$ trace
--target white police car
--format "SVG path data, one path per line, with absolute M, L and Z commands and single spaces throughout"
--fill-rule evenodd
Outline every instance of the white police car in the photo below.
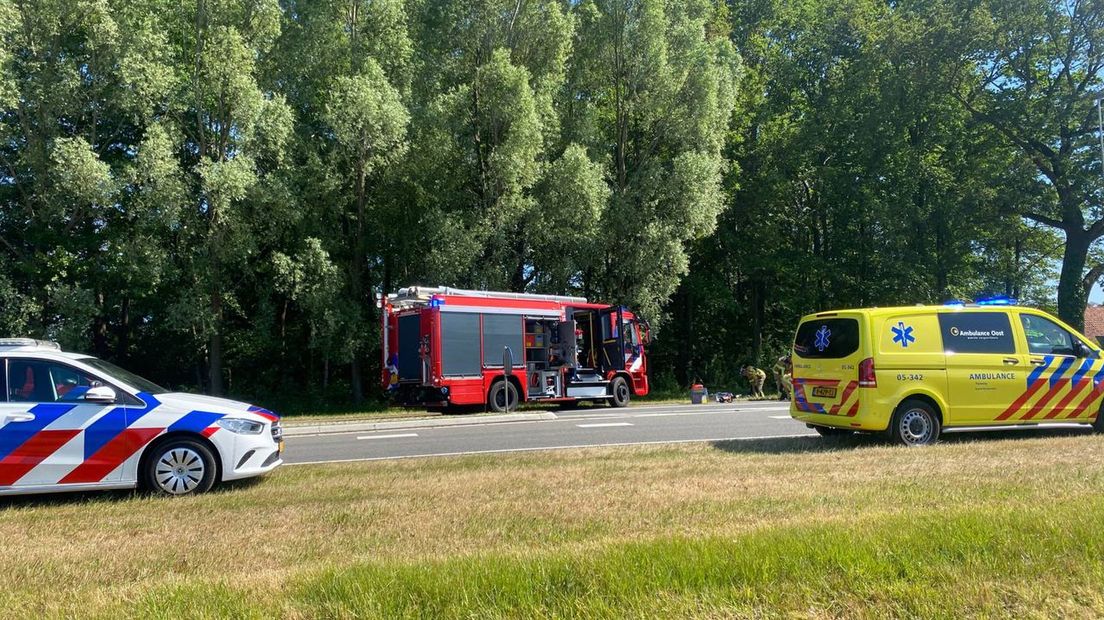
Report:
M 61 351 L 57 344 L 24 338 L 0 339 L 0 495 L 9 494 L 137 487 L 177 495 L 206 491 L 218 482 L 262 475 L 282 464 L 283 442 L 279 416 L 267 410 L 232 400 L 171 392 L 99 358 Z

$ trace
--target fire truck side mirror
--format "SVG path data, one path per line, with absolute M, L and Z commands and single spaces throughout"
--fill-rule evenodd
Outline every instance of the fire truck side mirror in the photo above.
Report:
M 651 337 L 650 326 L 646 323 L 640 323 L 639 327 L 640 331 L 641 341 L 644 345 L 651 345 Z

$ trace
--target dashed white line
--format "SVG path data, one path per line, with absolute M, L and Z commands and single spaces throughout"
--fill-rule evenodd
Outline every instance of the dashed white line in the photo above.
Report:
M 788 415 L 771 415 L 773 416 L 768 416 L 769 418 L 776 419 L 791 419 L 792 416 Z
M 615 423 L 605 423 L 583 424 L 577 424 L 576 426 L 580 428 L 589 428 L 612 427 L 616 427 L 633 426 L 633 423 L 623 422 L 619 422 Z
M 390 439 L 401 438 L 418 437 L 418 433 L 408 433 L 404 434 L 376 435 L 358 436 L 357 439 L 360 440 L 383 439 Z

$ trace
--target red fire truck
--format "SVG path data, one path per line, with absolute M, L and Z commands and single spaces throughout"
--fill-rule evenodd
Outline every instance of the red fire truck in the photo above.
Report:
M 624 307 L 592 303 L 578 297 L 463 290 L 444 287 L 406 287 L 381 299 L 383 384 L 397 404 L 445 410 L 460 406 L 483 405 L 496 412 L 514 408 L 519 401 L 569 402 L 582 400 L 605 401 L 618 408 L 628 404 L 632 395 L 644 396 L 649 392 L 645 346 L 649 340 L 649 326 Z M 512 369 L 508 374 L 503 370 L 508 361 Z

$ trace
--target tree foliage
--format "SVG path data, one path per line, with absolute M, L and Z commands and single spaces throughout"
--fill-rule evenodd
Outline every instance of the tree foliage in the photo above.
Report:
M 733 383 L 740 361 L 764 363 L 784 349 L 800 314 L 831 307 L 918 303 L 1004 292 L 1059 311 L 1076 324 L 1090 287 L 1104 274 L 1104 222 L 1093 95 L 1100 90 L 1103 8 L 1097 0 L 1023 2 L 819 0 L 581 0 L 131 0 L 1 1 L 0 25 L 0 334 L 44 336 L 123 363 L 164 383 L 220 392 L 298 394 L 315 404 L 366 398 L 379 365 L 376 295 L 415 283 L 582 295 L 639 309 L 657 330 L 651 367 L 661 388 L 700 376 L 714 383 Z

